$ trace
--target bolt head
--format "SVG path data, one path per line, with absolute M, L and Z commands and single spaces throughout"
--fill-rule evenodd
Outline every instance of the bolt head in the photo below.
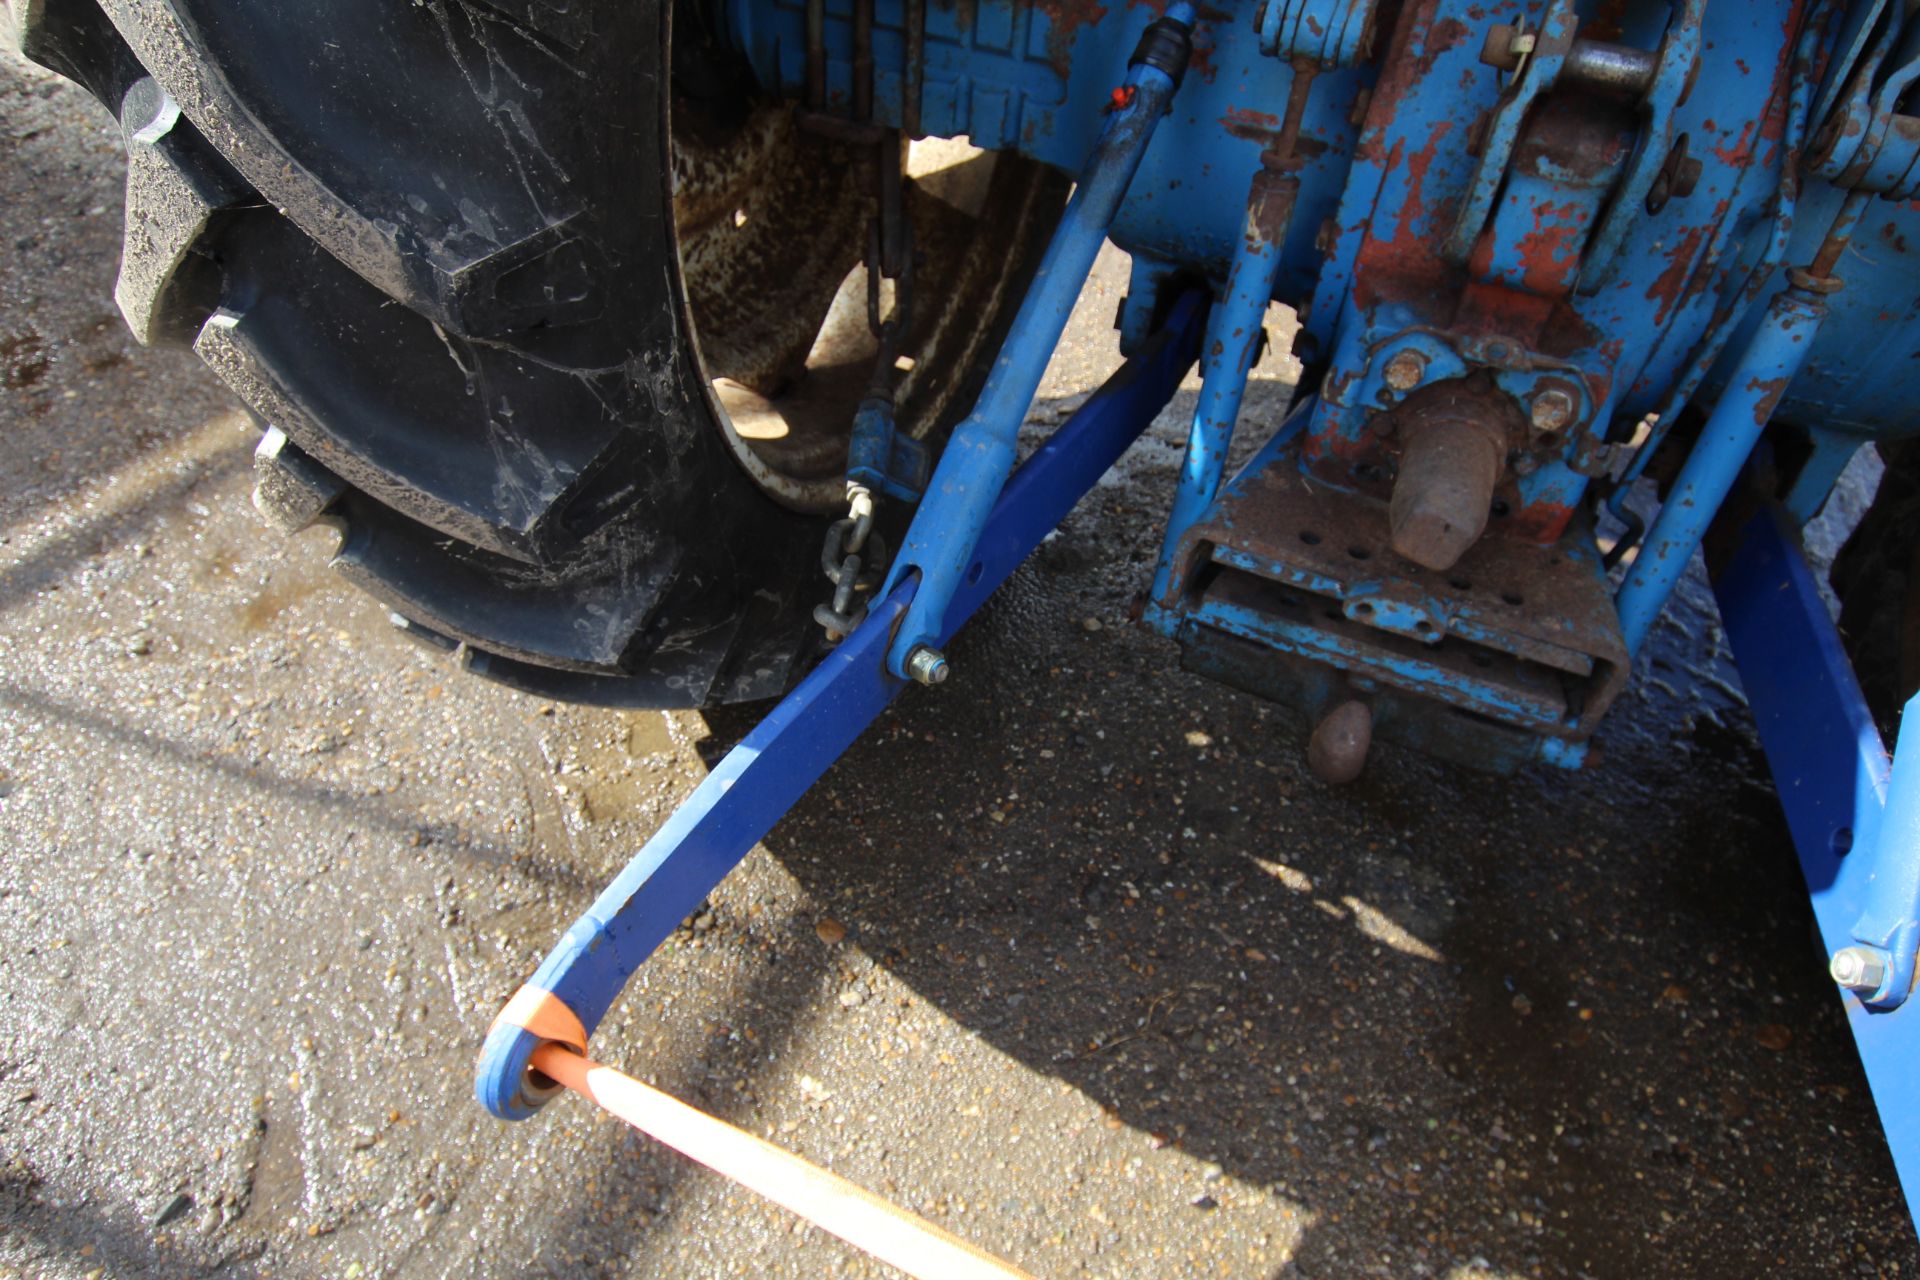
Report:
M 1863 946 L 1852 946 L 1836 951 L 1830 961 L 1830 974 L 1834 981 L 1843 988 L 1865 996 L 1879 990 L 1886 980 L 1888 969 L 1885 959 L 1875 949 Z
M 1571 394 L 1561 389 L 1550 388 L 1535 395 L 1529 403 L 1529 420 L 1534 429 L 1540 431 L 1557 431 L 1567 426 L 1573 419 L 1577 407 Z
M 908 673 L 916 682 L 929 686 L 943 683 L 948 677 L 950 669 L 947 661 L 941 652 L 928 646 L 919 646 L 910 653 L 906 665 Z
M 1397 392 L 1407 392 L 1418 386 L 1423 378 L 1427 361 L 1418 351 L 1404 350 L 1394 356 L 1387 364 L 1383 372 L 1383 379 L 1387 386 Z

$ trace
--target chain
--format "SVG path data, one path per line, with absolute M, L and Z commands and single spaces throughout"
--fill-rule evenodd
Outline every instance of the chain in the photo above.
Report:
M 895 364 L 912 322 L 913 235 L 905 210 L 901 132 L 876 128 L 872 121 L 873 71 L 871 45 L 874 0 L 854 0 L 855 45 L 853 134 L 871 140 L 872 155 L 864 167 L 870 175 L 873 211 L 864 258 L 868 322 L 878 349 L 861 410 L 883 412 L 890 424 L 895 407 Z M 864 621 L 867 599 L 883 579 L 887 561 L 885 543 L 873 529 L 877 496 L 866 485 L 848 481 L 848 515 L 830 525 L 822 549 L 822 571 L 835 588 L 831 603 L 816 607 L 813 616 L 835 643 Z M 817 108 L 825 93 L 812 83 L 816 64 L 824 69 L 824 56 L 814 57 L 815 28 L 809 27 L 809 103 Z M 892 285 L 891 309 L 886 305 L 888 284 Z
M 866 598 L 882 582 L 886 561 L 886 547 L 882 536 L 872 530 L 873 515 L 871 498 L 863 488 L 849 503 L 854 514 L 831 524 L 821 551 L 821 569 L 834 587 L 832 603 L 815 606 L 814 617 L 826 632 L 829 640 L 836 642 L 856 628 L 866 615 Z

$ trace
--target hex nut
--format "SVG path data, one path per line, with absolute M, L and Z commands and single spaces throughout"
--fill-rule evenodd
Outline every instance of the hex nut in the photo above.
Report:
M 918 683 L 931 686 L 943 683 L 948 677 L 950 670 L 948 662 L 939 650 L 924 645 L 916 648 L 910 654 L 906 663 L 907 673 Z
M 1533 396 L 1529 404 L 1529 421 L 1536 431 L 1558 431 L 1567 426 L 1573 419 L 1576 409 L 1574 399 L 1567 391 L 1556 388 L 1548 388 Z
M 1403 350 L 1391 358 L 1383 371 L 1383 380 L 1388 387 L 1397 392 L 1405 393 L 1418 386 L 1423 379 L 1427 360 L 1416 350 Z
M 1837 984 L 1846 989 L 1862 995 L 1868 995 L 1879 990 L 1886 980 L 1888 969 L 1885 959 L 1875 949 L 1863 946 L 1851 946 L 1837 951 L 1831 958 L 1830 975 Z

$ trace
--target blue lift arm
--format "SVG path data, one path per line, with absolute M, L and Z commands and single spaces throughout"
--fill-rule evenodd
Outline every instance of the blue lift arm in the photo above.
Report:
M 579 1049 L 640 965 L 907 685 L 886 667 L 887 649 L 917 588 L 910 579 L 886 596 L 848 638 L 725 757 L 551 950 L 527 984 L 540 1007 L 570 1012 Z M 958 583 L 938 639 L 943 645 L 1055 527 L 1163 408 L 1198 355 L 1207 307 L 1197 293 L 1176 303 L 1161 334 L 1111 378 L 1022 466 L 1000 494 Z M 551 1094 L 528 1082 L 532 1054 L 553 1033 L 539 1034 L 504 1014 L 486 1038 L 476 1070 L 476 1097 L 490 1112 L 504 1119 L 524 1118 Z M 518 996 L 509 1010 L 531 1007 Z
M 890 647 L 888 665 L 894 674 L 936 684 L 946 673 L 940 637 L 948 631 L 972 553 L 1014 461 L 1016 434 L 1156 128 L 1172 101 L 1185 66 L 1195 11 L 1185 0 L 1175 0 L 1164 17 L 1149 27 L 1109 107 L 1111 112 L 971 413 L 953 432 L 882 591 L 889 598 L 911 578 L 919 582 Z

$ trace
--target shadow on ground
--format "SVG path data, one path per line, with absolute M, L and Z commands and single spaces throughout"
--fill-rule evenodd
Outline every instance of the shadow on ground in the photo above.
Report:
M 1602 1275 L 1864 1272 L 1912 1254 L 1911 1232 L 1840 1011 L 1822 974 L 1803 886 L 1701 585 L 1695 581 L 1653 652 L 1651 670 L 1608 727 L 1606 763 L 1577 775 L 1541 768 L 1498 779 L 1381 748 L 1358 785 L 1326 789 L 1300 763 L 1304 728 L 1289 715 L 1178 672 L 1174 647 L 1123 626 L 1127 590 L 1152 548 L 1128 488 L 1100 490 L 954 646 L 955 679 L 936 691 L 913 689 L 766 841 L 768 850 L 889 974 L 1000 1052 L 1085 1094 L 1149 1148 L 1180 1147 L 1230 1180 L 1295 1202 L 1310 1225 L 1280 1275 L 1435 1274 L 1482 1265 L 1517 1274 Z M 711 760 L 751 725 L 750 712 L 709 714 Z M 1187 1212 L 1205 1215 L 1221 1201 L 1200 1185 Z M 1838 1242 L 1808 1243 L 1851 1217 Z

